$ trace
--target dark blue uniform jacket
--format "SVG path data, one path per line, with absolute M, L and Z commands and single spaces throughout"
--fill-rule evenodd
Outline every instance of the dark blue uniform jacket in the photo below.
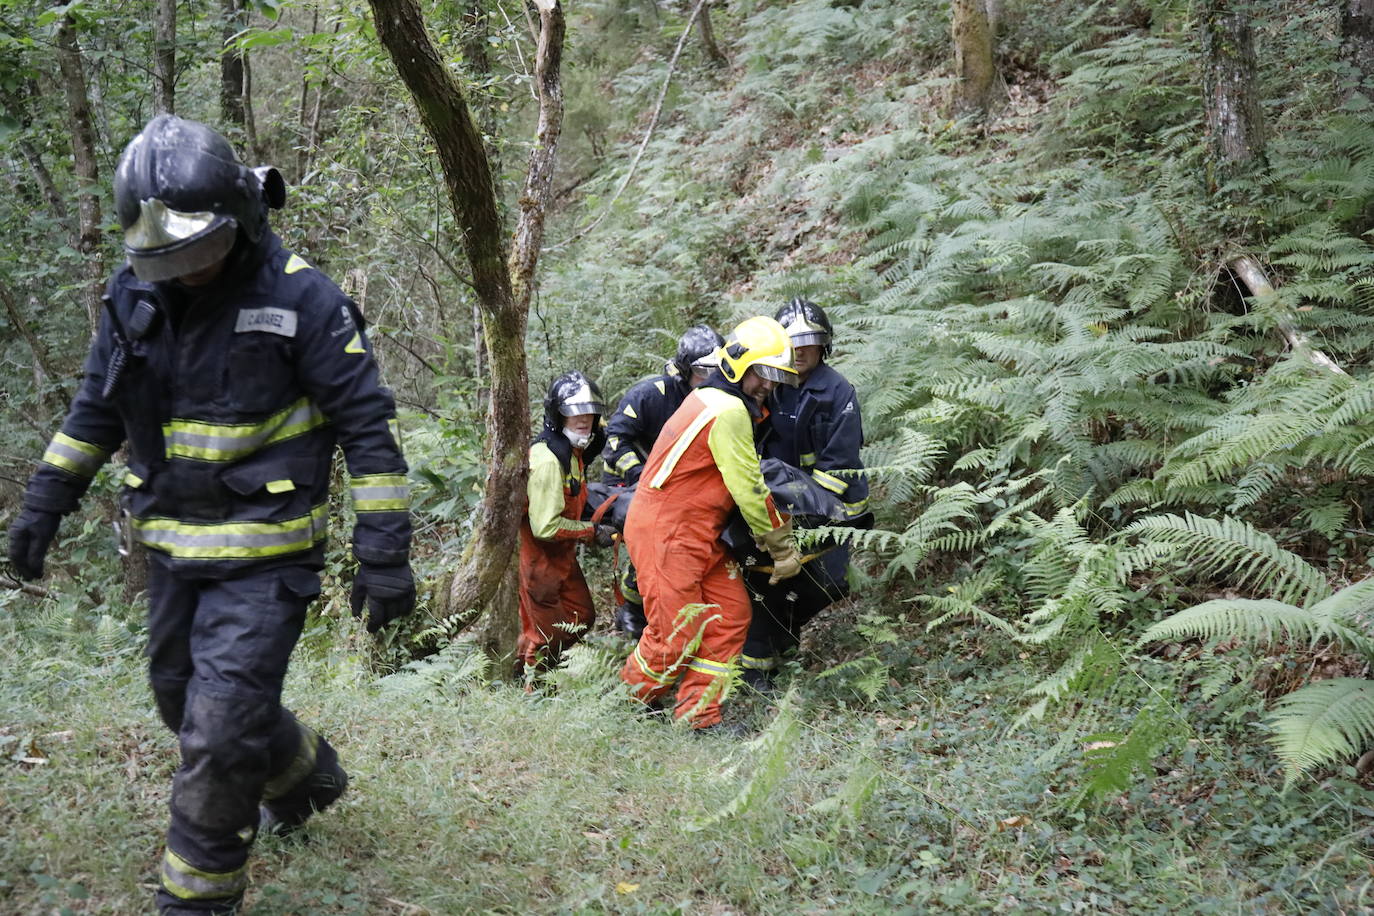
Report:
M 614 485 L 633 485 L 637 483 L 646 459 L 664 425 L 690 393 L 690 385 L 675 372 L 644 378 L 626 391 L 607 423 L 607 443 L 602 453 L 605 468 L 603 482 Z
M 108 283 L 105 310 L 85 366 L 85 376 L 67 417 L 30 482 L 25 502 L 36 508 L 69 513 L 106 459 L 127 440 L 128 456 L 125 497 L 137 538 L 181 572 L 219 578 L 270 565 L 322 566 L 332 454 L 337 443 L 344 450 L 357 519 L 353 542 L 359 560 L 391 566 L 407 560 L 411 529 L 405 464 L 398 441 L 393 397 L 382 386 L 358 310 L 335 285 L 267 232 L 257 245 L 237 254 L 214 284 L 191 291 L 174 283 L 144 284 L 125 265 Z
M 770 398 L 769 428 L 764 432 L 760 447 L 763 457 L 778 459 L 807 471 L 817 483 L 838 496 L 845 505 L 846 514 L 852 518 L 868 511 L 868 483 L 862 475 L 831 473 L 837 471 L 861 469 L 860 449 L 863 442 L 861 416 L 855 389 L 839 372 L 823 362 L 796 388 L 778 385 Z

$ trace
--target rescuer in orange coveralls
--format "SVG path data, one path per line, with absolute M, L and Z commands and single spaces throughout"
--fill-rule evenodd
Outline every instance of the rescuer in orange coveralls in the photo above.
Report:
M 595 621 L 591 594 L 577 560 L 577 544 L 597 536 L 597 526 L 580 518 L 587 499 L 584 454 L 598 455 L 605 443 L 600 421 L 605 409 L 598 387 L 581 372 L 571 370 L 553 381 L 544 400 L 544 427 L 531 446 L 529 455 L 530 471 L 527 489 L 527 508 L 520 531 L 519 608 L 522 631 L 517 644 L 516 676 L 552 669 L 560 662 L 562 650 L 576 643 Z
M 719 539 L 731 510 L 738 506 L 756 539 L 774 560 L 773 583 L 800 573 L 802 559 L 792 536 L 791 521 L 779 514 L 763 479 L 754 445 L 754 423 L 763 417 L 762 402 L 777 384 L 797 384 L 790 338 L 773 318 L 754 317 L 737 326 L 721 348 L 719 368 L 683 402 L 664 427 L 648 458 L 626 520 L 625 537 L 645 601 L 647 627 L 620 674 L 635 698 L 651 706 L 671 689 L 680 675 L 674 716 L 698 729 L 717 726 L 732 664 L 742 650 L 751 618 L 750 603 L 739 568 Z

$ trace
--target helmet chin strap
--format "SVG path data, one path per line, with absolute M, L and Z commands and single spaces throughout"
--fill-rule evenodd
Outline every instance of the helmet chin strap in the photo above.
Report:
M 565 427 L 562 431 L 566 439 L 576 448 L 583 449 L 590 443 L 591 437 L 591 433 L 580 433 Z

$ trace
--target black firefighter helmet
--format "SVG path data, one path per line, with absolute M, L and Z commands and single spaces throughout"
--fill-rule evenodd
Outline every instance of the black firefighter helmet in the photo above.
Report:
M 562 418 L 586 414 L 605 415 L 605 406 L 599 387 L 581 371 L 571 370 L 555 378 L 550 385 L 544 400 L 544 421 L 546 429 L 559 430 L 563 424 Z
M 795 297 L 785 305 L 778 309 L 774 317 L 787 331 L 794 347 L 817 345 L 823 347 L 823 356 L 829 358 L 832 348 L 833 328 L 828 316 L 820 306 L 801 297 Z
M 270 167 L 250 169 L 241 163 L 226 139 L 204 124 L 165 114 L 154 117 L 125 149 L 118 164 L 114 184 L 115 206 L 124 235 L 124 249 L 136 276 L 148 283 L 186 275 L 212 266 L 231 252 L 240 232 L 251 242 L 259 241 L 267 227 L 267 209 L 279 209 L 285 201 L 285 185 L 279 173 Z
M 682 379 L 690 381 L 694 368 L 706 370 L 714 368 L 719 364 L 718 351 L 724 343 L 723 337 L 713 329 L 704 324 L 694 326 L 685 331 L 678 340 L 676 354 L 671 364 Z

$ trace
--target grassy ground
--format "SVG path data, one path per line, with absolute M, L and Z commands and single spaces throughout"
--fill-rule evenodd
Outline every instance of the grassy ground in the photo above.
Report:
M 852 661 L 827 675 L 796 670 L 782 699 L 739 695 L 730 716 L 748 735 L 696 735 L 630 714 L 614 689 L 612 641 L 577 652 L 553 696 L 484 685 L 460 659 L 379 681 L 368 673 L 363 639 L 320 624 L 299 649 L 287 692 L 290 706 L 336 743 L 354 779 L 346 798 L 311 825 L 309 843 L 262 842 L 253 861 L 248 913 L 703 913 L 1000 911 L 1213 912 L 1356 912 L 1374 901 L 1368 841 L 1369 794 L 1341 777 L 1282 796 L 1268 756 L 1255 745 L 1219 746 L 1205 733 L 1180 743 L 1149 777 L 1103 806 L 1076 811 L 1066 804 L 1079 776 L 1054 721 L 1007 733 L 1030 663 L 970 638 L 950 646 L 948 634 L 890 642 L 881 661 Z M 31 604 L 13 597 L 0 612 L 0 742 L 0 912 L 140 913 L 149 908 L 176 749 L 157 721 L 143 677 L 137 632 L 111 621 L 28 614 Z

